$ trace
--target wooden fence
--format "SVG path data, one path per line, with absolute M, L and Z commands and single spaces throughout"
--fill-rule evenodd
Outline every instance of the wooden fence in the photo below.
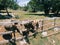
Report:
M 46 32 L 49 31 L 51 29 L 57 27 L 56 24 L 59 23 L 60 24 L 60 22 L 58 22 L 56 23 L 56 19 L 58 19 L 59 20 L 60 18 L 47 18 L 47 19 L 43 19 L 41 21 L 42 23 L 40 27 L 41 28 L 41 31 L 38 32 L 36 33 L 39 33 L 44 31 L 46 31 Z M 44 28 L 44 26 L 49 25 L 49 24 L 53 24 L 54 25 L 53 27 L 50 27 L 44 30 L 43 28 Z M 12 31 L 8 31 L 8 32 L 0 32 L 0 35 L 9 34 L 12 33 Z M 42 37 L 48 37 L 48 36 L 51 36 L 51 35 L 58 34 L 60 31 L 52 33 L 46 36 L 42 36 Z M 51 23 L 44 24 L 44 22 L 45 20 L 53 20 L 53 22 Z M 0 44 L 7 43 L 9 42 L 9 40 L 2 40 L 2 41 L 0 41 Z M 18 38 L 16 38 L 16 41 L 22 39 L 22 37 L 18 37 Z M 0 23 L 1 24 L 1 22 Z M 60 27 L 58 26 L 58 27 Z M 31 37 L 29 36 L 29 37 Z M 12 40 L 12 39 L 11 39 Z

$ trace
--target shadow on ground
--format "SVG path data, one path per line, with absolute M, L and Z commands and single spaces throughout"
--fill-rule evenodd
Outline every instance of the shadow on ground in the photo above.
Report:
M 0 19 L 8 19 L 12 18 L 12 15 L 1 15 L 0 13 Z
M 60 17 L 60 14 L 56 15 L 58 14 L 47 14 L 49 15 L 41 14 L 24 14 L 27 15 L 36 15 L 40 16 L 51 17 Z

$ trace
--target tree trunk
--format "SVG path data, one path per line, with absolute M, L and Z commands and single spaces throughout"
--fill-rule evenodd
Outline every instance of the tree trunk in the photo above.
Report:
M 59 14 L 59 10 L 57 10 L 56 14 L 58 15 Z
M 1 14 L 1 9 L 0 12 Z
M 55 13 L 55 16 L 59 16 L 59 10 L 58 9 Z
M 6 7 L 7 16 L 8 14 L 9 16 L 9 13 Z

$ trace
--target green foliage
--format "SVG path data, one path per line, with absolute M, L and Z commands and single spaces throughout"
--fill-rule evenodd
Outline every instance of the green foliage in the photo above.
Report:
M 54 13 L 58 13 L 60 10 L 60 0 L 31 0 L 28 4 L 29 10 L 33 12 L 40 11 L 42 10 L 46 13 L 44 14 L 49 14 L 49 11 L 52 11 Z
M 52 12 L 57 13 L 60 11 L 60 0 L 53 0 L 52 3 L 53 1 L 52 5 L 53 3 L 52 8 Z
M 16 2 L 16 0 L 0 0 L 0 10 L 6 10 L 8 16 L 9 14 L 9 13 L 7 9 L 10 8 L 15 10 L 19 8 L 19 6 Z
M 18 9 L 19 6 L 18 5 L 14 0 L 0 0 L 0 10 L 1 10 L 6 8 Z M 13 7 L 14 7 L 15 8 L 13 8 Z
M 41 0 L 32 0 L 28 3 L 29 9 L 31 9 L 32 12 L 40 11 L 42 7 L 42 11 L 43 10 L 43 6 L 40 1 Z
M 13 0 L 10 4 L 9 8 L 14 9 L 15 10 L 19 8 L 19 5 L 14 1 Z
M 21 7 L 23 8 L 23 11 L 27 11 L 28 10 L 28 6 Z

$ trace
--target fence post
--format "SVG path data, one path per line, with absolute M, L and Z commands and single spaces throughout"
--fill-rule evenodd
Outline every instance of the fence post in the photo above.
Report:
M 56 25 L 56 18 L 54 18 L 54 28 Z
M 42 19 L 42 23 L 41 30 L 43 30 L 44 19 L 43 21 Z

